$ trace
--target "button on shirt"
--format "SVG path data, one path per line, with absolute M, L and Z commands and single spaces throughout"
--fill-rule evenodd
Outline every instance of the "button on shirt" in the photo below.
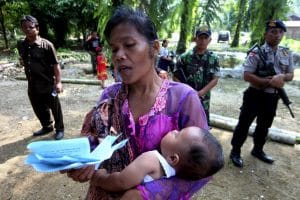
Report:
M 52 43 L 45 39 L 38 37 L 36 41 L 31 45 L 26 39 L 18 42 L 17 48 L 22 59 L 25 68 L 25 72 L 29 83 L 29 89 L 39 93 L 48 92 L 52 90 L 54 82 L 54 70 L 53 65 L 58 64 L 58 58 L 57 60 L 55 49 Z

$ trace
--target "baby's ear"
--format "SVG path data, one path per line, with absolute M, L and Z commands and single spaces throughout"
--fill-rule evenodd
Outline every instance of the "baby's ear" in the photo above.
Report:
M 177 165 L 179 162 L 179 155 L 175 153 L 176 154 L 174 154 L 170 156 L 168 156 L 167 160 L 169 164 L 173 166 L 173 167 Z

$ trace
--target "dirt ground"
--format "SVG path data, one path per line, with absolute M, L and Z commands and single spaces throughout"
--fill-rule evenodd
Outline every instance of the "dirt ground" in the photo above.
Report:
M 50 200 L 63 199 L 70 200 L 84 198 L 88 184 L 74 183 L 64 175 L 57 173 L 46 174 L 35 172 L 31 167 L 23 164 L 28 152 L 25 146 L 32 141 L 53 139 L 53 134 L 40 137 L 32 137 L 32 132 L 40 128 L 39 123 L 32 110 L 26 92 L 27 85 L 26 81 L 18 81 L 9 77 L 0 78 L 0 160 L 0 200 L 36 200 L 43 199 Z M 265 145 L 265 150 L 273 156 L 276 160 L 272 166 L 261 162 L 251 156 L 252 138 L 248 138 L 242 150 L 242 155 L 245 161 L 245 167 L 241 169 L 235 168 L 228 158 L 232 132 L 224 131 L 213 127 L 212 132 L 222 143 L 225 156 L 225 167 L 221 172 L 214 176 L 213 180 L 196 195 L 193 199 L 222 200 L 248 200 L 267 199 L 274 200 L 299 199 L 300 193 L 300 145 L 291 146 L 270 141 Z M 86 85 L 64 84 L 64 91 L 60 96 L 64 117 L 66 138 L 72 138 L 78 136 L 85 113 L 95 104 L 101 92 L 100 86 Z M 243 81 L 232 79 L 221 79 L 219 84 L 213 93 L 211 111 L 216 114 L 237 118 L 243 90 L 247 86 Z M 280 103 L 277 116 L 274 123 L 275 127 L 299 132 L 300 105 L 300 90 L 298 85 L 287 85 L 287 91 L 294 102 L 293 107 L 297 119 L 291 119 L 288 112 Z M 72 64 L 72 67 L 68 66 L 63 70 L 63 76 L 70 78 L 80 78 L 89 65 L 80 65 Z M 96 79 L 89 75 L 84 78 Z

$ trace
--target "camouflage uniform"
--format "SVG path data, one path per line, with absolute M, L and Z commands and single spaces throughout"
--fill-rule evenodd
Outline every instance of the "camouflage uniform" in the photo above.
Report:
M 176 67 L 174 71 L 174 76 L 178 78 L 180 81 L 189 85 L 197 91 L 199 91 L 207 85 L 215 76 L 219 76 L 220 67 L 217 55 L 212 52 L 208 51 L 201 55 L 196 53 L 196 47 L 192 50 L 188 51 L 181 55 L 177 62 Z M 207 117 L 209 123 L 209 114 L 210 94 L 210 90 L 201 98 L 203 106 L 205 110 Z

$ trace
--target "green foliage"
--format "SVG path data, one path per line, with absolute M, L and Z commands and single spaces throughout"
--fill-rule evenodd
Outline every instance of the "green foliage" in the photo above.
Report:
M 239 8 L 239 9 L 237 17 L 236 29 L 235 30 L 232 43 L 231 46 L 233 47 L 237 47 L 239 44 L 239 38 L 243 21 L 246 11 L 247 7 L 247 0 L 239 0 L 237 4 Z
M 201 15 L 196 19 L 197 21 L 197 26 L 199 26 L 202 24 L 204 24 L 208 26 L 209 27 L 211 27 L 211 23 L 215 21 L 219 21 L 220 22 L 222 21 L 219 15 L 217 14 L 221 12 L 220 0 L 207 0 L 205 1 L 200 1 L 200 2 L 197 13 L 201 13 Z
M 31 14 L 37 18 L 39 22 L 40 26 L 40 35 L 54 41 L 55 45 L 59 47 L 65 45 L 66 39 L 70 34 L 72 30 L 78 32 L 74 35 L 81 35 L 77 33 L 80 32 L 85 36 L 87 30 L 95 29 L 96 25 L 96 21 L 93 17 L 93 14 L 96 9 L 97 5 L 94 0 L 45 0 L 41 1 L 31 0 L 27 0 L 31 11 Z M 52 31 L 55 35 L 50 35 Z
M 5 48 L 9 48 L 9 42 L 11 39 L 15 39 L 15 32 L 16 30 L 19 26 L 19 20 L 21 16 L 29 10 L 28 7 L 27 3 L 22 1 L 9 1 L 1 0 L 0 3 L 0 32 L 1 32 L 0 36 L 3 36 L 4 44 L 5 44 Z M 0 49 L 2 46 L 1 44 Z
M 89 62 L 89 57 L 90 57 L 88 53 L 84 51 L 74 51 L 67 48 L 60 48 L 57 50 L 57 54 L 59 58 L 60 59 L 61 59 L 66 62 L 66 61 L 70 62 L 71 61 Z
M 298 40 L 296 40 L 284 37 L 280 44 L 280 46 L 284 46 L 289 48 L 291 51 L 300 53 L 300 41 Z
M 253 0 L 254 5 L 252 13 L 256 13 L 256 14 L 252 16 L 251 26 L 252 30 L 251 39 L 251 44 L 253 44 L 260 41 L 262 43 L 263 39 L 263 35 L 265 28 L 265 24 L 267 20 L 275 19 L 279 19 L 284 20 L 287 12 L 288 12 L 290 3 L 292 3 L 288 0 L 275 0 L 271 1 L 267 0 Z
M 180 37 L 179 39 L 177 48 L 176 53 L 179 54 L 183 53 L 186 50 L 187 44 L 189 40 L 192 36 L 192 26 L 194 25 L 195 15 L 196 15 L 197 1 L 194 1 L 182 0 L 183 8 L 181 15 L 180 30 Z

